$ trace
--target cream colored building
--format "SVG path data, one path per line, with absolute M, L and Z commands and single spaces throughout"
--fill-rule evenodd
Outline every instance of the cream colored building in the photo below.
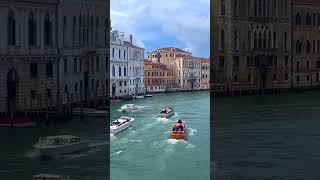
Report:
M 175 79 L 178 86 L 180 90 L 200 90 L 201 88 L 201 61 L 199 58 L 191 56 L 185 55 L 176 55 L 175 64 L 176 67 L 175 72 L 177 78 Z
M 202 90 L 206 90 L 210 89 L 210 59 L 200 59 L 201 63 L 201 88 Z

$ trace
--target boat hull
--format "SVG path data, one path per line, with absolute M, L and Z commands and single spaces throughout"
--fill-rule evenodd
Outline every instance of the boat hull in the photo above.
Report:
M 35 148 L 41 152 L 39 153 L 43 156 L 54 156 L 59 155 L 70 154 L 84 149 L 88 148 L 89 142 L 90 141 L 84 141 L 86 142 L 77 143 L 69 145 L 57 147 L 50 147 L 46 148 L 40 145 L 34 145 Z
M 182 139 L 186 139 L 187 132 L 185 131 L 172 131 L 171 134 L 170 138 L 173 139 L 178 139 L 176 140 Z
M 130 127 L 131 126 L 133 121 L 131 121 L 128 123 L 123 125 L 116 129 L 111 129 L 110 127 L 110 133 L 115 134 L 120 132 Z
M 0 126 L 7 127 L 13 127 L 20 128 L 31 127 L 35 127 L 36 126 L 36 122 L 31 122 L 27 123 L 19 123 L 7 124 L 9 123 L 4 124 L 0 124 Z
M 161 113 L 160 112 L 159 117 L 164 118 L 171 118 L 174 114 L 174 112 L 172 112 L 168 114 Z

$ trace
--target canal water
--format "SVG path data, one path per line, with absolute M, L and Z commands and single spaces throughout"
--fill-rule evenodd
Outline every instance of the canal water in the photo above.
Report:
M 111 108 L 111 119 L 115 120 L 123 115 L 130 116 L 136 119 L 135 120 L 132 127 L 116 135 L 110 134 L 111 143 L 110 144 L 110 172 L 111 180 L 169 180 L 193 180 L 197 179 L 206 180 L 210 180 L 209 162 L 210 164 L 210 129 L 209 124 L 210 114 L 209 109 L 210 101 L 209 92 L 186 92 L 184 93 L 176 93 L 156 94 L 151 98 L 132 100 L 124 102 L 113 104 Z M 179 119 L 187 122 L 188 136 L 186 141 L 169 139 L 169 133 L 173 122 Z M 175 110 L 175 115 L 169 119 L 161 118 L 157 117 L 157 115 L 163 107 L 169 105 Z M 130 113 L 119 112 L 119 108 L 125 103 L 132 103 L 138 105 L 139 109 Z
M 64 123 L 46 125 L 40 125 L 39 127 L 27 128 L 12 128 L 0 127 L 0 179 L 7 180 L 22 180 L 32 179 L 32 176 L 41 173 L 67 175 L 79 180 L 105 180 L 108 175 L 106 171 L 107 145 L 106 139 L 107 134 L 106 132 L 107 124 L 105 119 L 97 118 L 86 118 L 82 120 L 76 118 Z M 69 155 L 58 156 L 54 158 L 48 158 L 40 157 L 38 152 L 31 147 L 37 141 L 40 136 L 60 135 L 63 134 L 67 134 L 76 135 L 80 137 L 89 138 L 91 142 L 89 148 L 77 153 Z
M 214 179 L 219 180 L 255 180 L 259 179 L 278 180 L 292 179 L 297 180 L 308 179 L 313 180 L 320 179 L 319 167 L 320 163 L 320 92 L 307 92 L 299 94 L 287 94 L 256 96 L 230 97 L 222 97 L 214 98 L 214 114 L 212 115 L 214 119 L 213 135 L 213 167 Z

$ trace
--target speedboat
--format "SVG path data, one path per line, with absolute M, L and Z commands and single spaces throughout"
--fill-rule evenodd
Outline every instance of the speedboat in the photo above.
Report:
M 186 123 L 180 120 L 178 122 L 174 122 L 172 126 L 171 135 L 171 139 L 186 139 L 187 132 Z
M 151 94 L 146 94 L 145 97 L 153 97 L 153 95 Z
M 139 99 L 144 99 L 144 96 L 142 95 L 138 96 L 140 95 L 136 96 L 134 96 L 134 98 Z
M 159 117 L 164 118 L 169 118 L 173 116 L 174 115 L 174 111 L 171 107 L 167 107 L 163 109 L 162 109 L 159 114 Z
M 130 111 L 138 109 L 138 107 L 136 105 L 132 104 L 126 104 L 122 106 L 119 108 L 123 111 Z
M 68 135 L 61 135 L 57 136 L 54 136 L 40 137 L 38 143 L 32 146 L 36 149 L 39 150 L 41 155 L 51 156 L 64 154 L 68 154 L 76 152 L 86 148 L 88 148 L 89 142 L 88 140 L 83 139 L 76 136 Z
M 110 133 L 115 134 L 126 129 L 131 126 L 133 121 L 134 121 L 134 118 L 129 117 L 125 116 L 121 116 L 120 118 L 114 121 L 110 124 Z
M 34 175 L 33 178 L 33 180 L 74 180 L 72 179 L 68 176 L 64 176 L 52 174 L 37 174 L 39 175 Z
M 97 110 L 93 108 L 82 108 L 82 112 L 84 116 L 94 116 L 105 117 L 107 115 L 108 111 L 104 110 Z M 76 108 L 73 110 L 73 114 L 77 115 L 81 115 L 81 108 Z

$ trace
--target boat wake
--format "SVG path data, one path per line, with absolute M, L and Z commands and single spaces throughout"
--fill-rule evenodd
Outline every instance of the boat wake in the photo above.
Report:
M 34 149 L 35 150 L 29 150 L 25 155 L 25 157 L 29 158 L 33 158 L 38 157 L 40 156 L 40 152 Z
M 156 118 L 158 122 L 167 123 L 169 120 L 170 119 L 158 117 Z
M 110 141 L 116 140 L 117 138 L 118 137 L 114 136 L 114 134 L 110 133 Z
M 131 139 L 128 141 L 133 142 L 141 142 L 143 141 L 138 139 L 138 140 Z
M 110 157 L 118 156 L 124 152 L 121 150 L 114 152 L 110 154 Z
M 173 152 L 176 146 L 185 146 L 183 147 L 187 149 L 191 149 L 196 148 L 196 146 L 192 144 L 187 141 L 183 140 L 171 139 L 166 139 L 168 140 L 159 141 L 152 143 L 153 148 L 158 149 L 162 149 L 167 152 Z
M 197 130 L 192 128 L 188 128 L 188 135 L 191 136 L 192 136 L 197 133 Z

